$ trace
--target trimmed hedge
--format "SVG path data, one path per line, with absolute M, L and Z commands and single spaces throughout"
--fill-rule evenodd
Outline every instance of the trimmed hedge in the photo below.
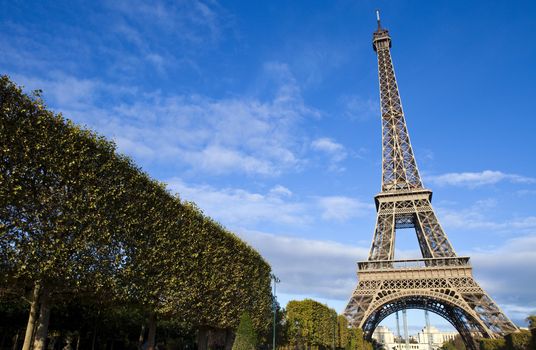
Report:
M 531 343 L 531 332 L 527 330 L 521 330 L 520 332 L 512 333 L 505 336 L 506 346 L 506 350 L 532 350 Z
M 79 300 L 100 306 L 129 305 L 150 315 L 149 335 L 160 319 L 176 320 L 193 328 L 236 329 L 243 312 L 250 313 L 254 326 L 259 330 L 269 326 L 271 301 L 270 280 L 270 267 L 261 255 L 219 224 L 205 215 L 192 203 L 186 202 L 168 191 L 165 185 L 152 179 L 127 157 L 117 153 L 115 144 L 47 109 L 39 94 L 27 95 L 4 75 L 0 79 L 0 213 L 0 270 L 0 290 L 21 291 L 37 288 L 41 291 L 41 299 L 31 301 L 52 306 Z

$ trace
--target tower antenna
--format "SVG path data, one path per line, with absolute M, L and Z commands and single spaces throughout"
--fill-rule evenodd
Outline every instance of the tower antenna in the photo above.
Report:
M 380 18 L 380 11 L 378 10 L 376 10 L 376 14 L 378 27 L 378 30 L 381 29 Z

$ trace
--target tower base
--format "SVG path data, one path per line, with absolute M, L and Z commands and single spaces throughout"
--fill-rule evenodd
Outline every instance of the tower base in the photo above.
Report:
M 495 338 L 517 330 L 517 328 L 506 316 L 474 279 L 468 257 L 426 259 L 367 261 L 358 263 L 358 276 L 359 282 L 344 312 L 351 324 L 362 328 L 366 337 L 370 339 L 375 328 L 382 320 L 391 314 L 403 309 L 424 309 L 435 313 L 443 317 L 451 323 L 461 335 L 468 349 L 476 349 L 475 337 Z

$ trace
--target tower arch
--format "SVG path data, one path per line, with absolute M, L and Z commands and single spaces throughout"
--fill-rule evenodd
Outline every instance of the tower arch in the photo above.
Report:
M 471 349 L 475 346 L 474 341 L 474 336 L 490 338 L 494 336 L 485 325 L 472 310 L 463 305 L 464 303 L 456 298 L 445 293 L 436 293 L 425 291 L 405 293 L 395 293 L 391 294 L 386 298 L 382 298 L 380 302 L 376 303 L 363 321 L 362 328 L 366 338 L 370 340 L 374 331 L 383 320 L 390 315 L 399 311 L 409 309 L 416 309 L 427 310 L 440 316 L 449 322 L 461 336 L 467 348 Z

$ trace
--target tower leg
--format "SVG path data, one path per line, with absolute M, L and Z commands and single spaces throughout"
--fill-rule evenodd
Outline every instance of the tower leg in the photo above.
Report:
M 400 329 L 399 318 L 399 314 L 397 310 L 396 314 L 396 318 L 397 336 L 397 341 L 396 341 L 398 345 L 397 349 L 400 350 L 401 350 L 401 338 Z
M 428 310 L 425 310 L 424 313 L 425 313 L 426 329 L 428 345 L 428 349 L 431 350 L 433 350 L 432 343 L 433 343 L 431 331 L 430 327 L 430 323 Z
M 409 337 L 408 333 L 407 316 L 407 310 L 405 309 L 402 310 L 403 315 L 403 319 L 404 333 L 405 340 L 406 350 L 409 350 Z

